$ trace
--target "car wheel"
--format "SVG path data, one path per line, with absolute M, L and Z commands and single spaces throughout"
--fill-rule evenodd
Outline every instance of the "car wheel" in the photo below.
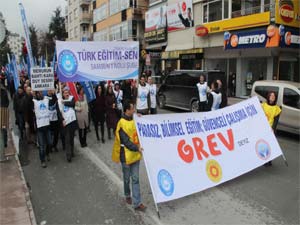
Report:
M 165 109 L 165 96 L 161 95 L 159 97 L 159 108 L 163 109 L 164 107 Z
M 191 104 L 191 112 L 198 112 L 199 107 L 198 102 L 199 101 L 193 101 Z

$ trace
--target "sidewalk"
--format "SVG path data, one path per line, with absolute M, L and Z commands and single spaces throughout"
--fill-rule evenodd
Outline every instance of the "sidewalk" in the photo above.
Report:
M 35 225 L 36 223 L 30 199 L 29 193 L 18 158 L 10 153 L 16 152 L 14 145 L 12 141 L 11 135 L 9 135 L 8 146 L 7 150 L 5 148 L 6 155 L 10 155 L 7 161 L 0 163 L 0 221 L 1 225 L 11 224 L 18 225 Z

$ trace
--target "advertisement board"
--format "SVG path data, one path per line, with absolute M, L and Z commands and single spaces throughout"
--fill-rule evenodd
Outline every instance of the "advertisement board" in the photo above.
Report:
M 275 9 L 275 23 L 289 26 L 298 28 L 299 30 L 300 24 L 300 4 L 299 0 L 276 0 Z

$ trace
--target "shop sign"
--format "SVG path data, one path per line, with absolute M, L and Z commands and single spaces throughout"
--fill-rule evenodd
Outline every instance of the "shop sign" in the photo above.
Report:
M 189 60 L 202 59 L 203 57 L 203 53 L 197 53 L 193 54 L 180 54 L 179 57 L 180 60 Z
M 149 0 L 149 6 L 152 6 L 161 2 L 163 1 L 161 0 Z
M 147 54 L 146 57 L 146 65 L 149 66 L 151 65 L 151 58 L 150 54 Z
M 299 29 L 294 28 L 286 27 L 282 25 L 279 28 L 281 36 L 282 36 L 280 43 L 280 47 L 287 48 L 300 48 L 300 40 Z
M 144 37 L 146 42 L 161 42 L 166 41 L 166 29 L 164 28 L 156 30 L 154 30 L 149 32 L 145 32 L 144 35 Z
M 208 29 L 204 26 L 197 26 L 195 29 L 195 34 L 198 36 L 202 37 L 207 35 L 208 33 Z
M 203 49 L 201 48 L 198 48 L 194 49 L 182 50 L 172 51 L 168 51 L 162 52 L 162 54 L 161 58 L 164 59 L 178 59 L 181 54 L 190 54 L 203 53 Z
M 167 7 L 167 15 L 168 31 L 173 31 L 180 30 L 184 29 L 188 27 L 193 27 L 194 25 L 193 11 L 193 7 L 192 0 L 186 0 L 182 1 L 179 1 L 173 4 L 169 4 Z
M 268 25 L 267 29 L 262 29 L 254 31 L 242 32 L 237 32 L 233 33 L 225 32 L 224 35 L 224 48 L 227 49 L 232 49 L 253 48 L 262 48 L 277 47 L 279 46 L 280 38 L 279 30 L 276 26 L 272 25 Z
M 300 24 L 300 5 L 299 0 L 292 0 L 288 1 L 284 0 L 276 0 L 275 11 L 275 22 L 278 24 L 286 25 L 299 28 Z
M 238 30 L 247 28 L 256 27 L 267 25 L 270 23 L 270 12 L 265 12 L 263 13 L 255 14 L 226 20 L 213 22 L 204 24 L 203 26 L 204 26 L 208 29 L 208 33 L 215 33 L 228 31 L 233 30 Z

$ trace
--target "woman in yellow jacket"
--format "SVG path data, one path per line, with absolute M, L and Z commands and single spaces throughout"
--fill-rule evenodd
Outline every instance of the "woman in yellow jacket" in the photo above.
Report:
M 134 121 L 133 122 L 134 107 L 133 103 L 125 102 L 123 107 L 124 109 L 124 114 L 122 118 L 118 122 L 115 134 L 115 138 L 112 155 L 112 160 L 117 163 L 121 162 L 122 165 L 124 192 L 127 204 L 133 204 L 134 210 L 145 211 L 146 207 L 141 202 L 140 190 L 139 179 L 139 165 L 141 158 L 141 153 L 143 149 L 140 146 Z M 130 177 L 132 182 L 132 197 L 131 199 L 130 181 Z
M 278 125 L 279 117 L 281 112 L 281 108 L 277 105 L 276 106 L 277 98 L 276 93 L 274 92 L 269 92 L 267 96 L 267 98 L 266 102 L 262 103 L 262 107 L 264 111 L 268 121 L 274 132 L 276 131 L 277 123 Z M 266 163 L 265 166 L 271 166 L 272 164 L 271 160 L 270 162 Z

